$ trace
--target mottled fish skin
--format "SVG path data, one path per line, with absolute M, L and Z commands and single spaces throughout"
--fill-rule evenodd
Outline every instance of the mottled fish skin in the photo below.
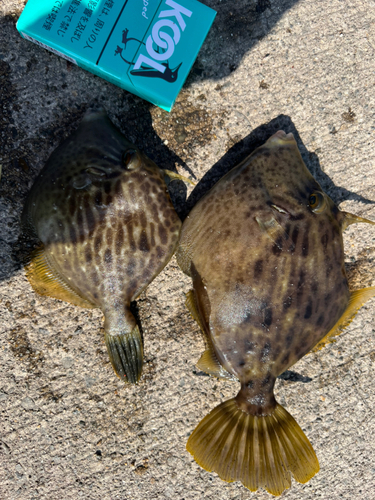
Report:
M 344 255 L 342 235 L 346 216 L 323 191 L 304 164 L 293 136 L 279 131 L 249 157 L 227 174 L 199 201 L 183 224 L 177 258 L 179 265 L 193 280 L 193 309 L 204 332 L 213 358 L 230 375 L 240 381 L 241 389 L 233 407 L 242 410 L 247 415 L 257 417 L 275 414 L 276 403 L 273 392 L 276 378 L 314 347 L 335 325 L 348 307 L 350 296 L 344 265 Z M 273 479 L 258 479 L 264 473 L 257 472 L 258 478 L 251 482 L 238 464 L 238 475 L 226 473 L 230 468 L 223 458 L 207 458 L 210 440 L 215 439 L 203 427 L 212 419 L 227 418 L 229 409 L 223 413 L 212 411 L 189 439 L 188 449 L 206 470 L 215 470 L 225 480 L 241 480 L 248 488 L 255 490 L 261 486 L 274 494 L 280 494 L 291 482 L 286 479 L 272 486 Z M 304 482 L 317 472 L 319 465 L 311 447 L 311 468 L 299 481 Z M 212 369 L 209 373 L 220 376 L 220 371 Z M 289 469 L 285 463 L 279 470 Z
M 37 236 L 43 245 L 43 264 L 49 268 L 61 287 L 72 291 L 69 301 L 82 306 L 99 308 L 104 312 L 106 335 L 118 336 L 122 332 L 130 332 L 137 326 L 129 306 L 165 266 L 173 254 L 178 241 L 181 224 L 168 195 L 163 171 L 126 139 L 111 122 L 104 111 L 92 111 L 87 113 L 79 127 L 50 157 L 31 189 L 24 208 L 23 219 L 25 230 Z M 33 271 L 29 269 L 30 281 L 39 292 L 59 298 L 65 298 L 47 287 L 43 293 L 42 287 L 33 283 Z M 129 381 L 134 382 L 140 377 L 140 368 L 134 375 Z M 114 367 L 117 373 L 124 378 L 124 373 Z
M 246 385 L 253 384 L 251 392 L 257 391 L 253 381 L 259 381 L 263 387 L 273 385 L 275 378 L 309 351 L 333 326 L 342 314 L 349 300 L 349 290 L 345 273 L 341 223 L 342 215 L 329 197 L 324 194 L 326 209 L 323 214 L 315 214 L 308 206 L 310 194 L 323 191 L 303 163 L 294 140 L 273 147 L 266 145 L 224 177 L 193 210 L 184 223 L 177 258 L 184 271 L 192 276 L 200 311 L 204 312 L 207 328 L 220 361 L 224 368 Z M 285 237 L 279 236 L 273 242 L 261 225 L 273 219 L 285 230 Z

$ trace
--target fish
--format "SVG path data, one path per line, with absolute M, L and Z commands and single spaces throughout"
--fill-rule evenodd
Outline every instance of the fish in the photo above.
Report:
M 198 464 L 206 470 L 216 472 L 225 482 L 239 481 L 252 492 L 262 488 L 276 496 L 291 486 L 291 474 L 299 483 L 307 483 L 319 470 L 319 462 L 311 444 L 293 417 L 275 400 L 274 387 L 277 377 L 312 350 L 317 350 L 334 339 L 351 320 L 364 302 L 375 295 L 375 286 L 350 292 L 344 264 L 343 231 L 351 224 L 359 222 L 375 224 L 371 221 L 340 210 L 323 190 L 304 164 L 293 135 L 281 130 L 218 181 L 208 193 L 199 200 L 183 223 L 179 246 L 176 253 L 177 261 L 183 272 L 192 278 L 193 288 L 187 295 L 186 305 L 204 334 L 206 349 L 197 363 L 199 369 L 215 377 L 239 381 L 241 386 L 237 396 L 217 406 L 200 422 L 190 436 L 186 446 Z
M 175 252 L 180 235 L 181 223 L 168 194 L 164 172 L 120 132 L 110 120 L 104 109 L 89 109 L 76 131 L 52 153 L 33 185 L 27 197 L 22 214 L 22 229 L 27 238 L 36 238 L 38 242 L 25 267 L 27 279 L 37 293 L 69 302 L 80 307 L 101 309 L 104 315 L 105 341 L 111 363 L 117 376 L 125 382 L 136 383 L 141 376 L 143 361 L 143 343 L 139 328 L 129 306 L 162 270 Z

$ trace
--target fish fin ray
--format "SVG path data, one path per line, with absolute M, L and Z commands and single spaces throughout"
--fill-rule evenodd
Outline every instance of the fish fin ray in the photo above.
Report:
M 346 231 L 345 230 L 349 225 L 357 223 L 368 223 L 374 225 L 375 225 L 375 222 L 365 218 L 346 212 L 341 212 L 344 216 L 344 217 L 342 221 L 342 231 Z
M 190 313 L 192 317 L 197 323 L 204 334 L 206 334 L 204 326 L 202 321 L 200 317 L 196 302 L 194 290 L 190 290 L 186 295 L 186 297 L 185 304 Z
M 170 182 L 174 180 L 180 180 L 186 183 L 188 183 L 194 186 L 196 186 L 196 183 L 189 178 L 180 174 L 167 169 L 163 169 L 164 173 L 169 179 Z
M 233 380 L 237 379 L 227 371 L 223 367 L 218 360 L 211 346 L 209 348 L 204 351 L 196 365 L 199 369 L 208 374 L 215 377 L 228 379 Z
M 259 226 L 261 230 L 265 232 L 274 244 L 281 250 L 293 252 L 295 250 L 295 246 L 291 239 L 282 226 L 277 220 L 273 217 L 267 220 L 263 220 L 259 217 L 254 217 Z
M 95 308 L 96 306 L 82 297 L 74 290 L 57 274 L 49 263 L 43 245 L 41 245 L 32 252 L 30 260 L 25 266 L 25 270 L 27 278 L 34 290 L 39 294 L 44 296 L 48 296 L 74 304 L 74 305 L 86 308 Z
M 218 360 L 213 348 L 212 342 L 207 334 L 202 320 L 199 313 L 195 297 L 195 293 L 194 290 L 190 290 L 186 295 L 186 299 L 185 304 L 194 320 L 196 321 L 204 335 L 207 349 L 203 353 L 196 366 L 201 370 L 208 374 L 216 377 L 234 380 L 235 378 L 226 370 L 222 366 Z
M 375 287 L 370 287 L 362 289 L 356 290 L 351 292 L 349 302 L 347 308 L 334 326 L 315 346 L 312 350 L 312 352 L 316 352 L 322 349 L 326 344 L 332 343 L 336 341 L 335 337 L 336 337 L 349 325 L 356 315 L 361 306 L 369 299 L 375 296 Z
M 117 334 L 105 333 L 105 340 L 110 360 L 116 375 L 125 382 L 133 383 L 137 383 L 142 373 L 143 359 L 143 345 L 141 335 L 137 324 L 130 332 L 124 332 Z
M 253 491 L 263 488 L 273 495 L 280 495 L 283 491 L 291 486 L 291 473 L 299 483 L 305 483 L 319 471 L 319 463 L 315 453 L 309 441 L 295 420 L 281 405 L 277 404 L 273 413 L 265 416 L 254 416 L 239 409 L 235 399 L 231 399 L 214 408 L 198 425 L 189 438 L 186 447 L 198 464 L 206 470 L 215 472 L 226 482 L 241 481 L 244 486 Z

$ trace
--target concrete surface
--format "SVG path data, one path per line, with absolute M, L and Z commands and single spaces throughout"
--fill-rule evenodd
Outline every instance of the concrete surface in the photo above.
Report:
M 212 408 L 237 392 L 236 384 L 209 378 L 194 367 L 204 347 L 201 335 L 184 306 L 184 295 L 189 289 L 189 280 L 180 272 L 174 258 L 136 303 L 145 338 L 145 370 L 138 387 L 125 387 L 113 374 L 104 345 L 101 313 L 78 308 L 55 300 L 37 296 L 28 284 L 16 253 L 19 233 L 19 218 L 26 192 L 52 151 L 76 126 L 92 99 L 102 103 L 126 135 L 161 165 L 202 180 L 188 201 L 191 189 L 178 182 L 171 185 L 173 199 L 181 217 L 220 176 L 279 127 L 295 133 L 307 165 L 341 208 L 375 220 L 375 94 L 375 6 L 373 0 L 333 0 L 329 2 L 281 0 L 204 0 L 219 14 L 172 112 L 168 114 L 19 37 L 14 26 L 26 1 L 0 0 L 0 162 L 4 168 L 0 185 L 0 355 L 0 499 L 26 500 L 85 499 L 96 500 L 181 499 L 234 500 L 271 498 L 266 492 L 251 493 L 238 483 L 228 484 L 199 468 L 185 449 L 186 439 L 200 419 Z M 322 470 L 306 485 L 295 484 L 281 497 L 291 499 L 375 499 L 374 300 L 370 301 L 336 342 L 317 354 L 308 355 L 277 383 L 276 397 L 297 420 L 314 445 Z M 353 288 L 374 284 L 375 228 L 355 225 L 345 233 L 347 267 Z

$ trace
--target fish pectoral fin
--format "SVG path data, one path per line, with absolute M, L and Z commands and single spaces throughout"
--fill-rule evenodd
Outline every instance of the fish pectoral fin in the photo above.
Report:
M 236 378 L 227 371 L 223 367 L 218 360 L 211 346 L 209 348 L 205 350 L 201 357 L 196 365 L 200 370 L 212 376 L 225 379 L 236 380 Z
M 138 325 L 137 325 L 130 331 L 113 334 L 106 331 L 105 336 L 105 340 L 109 356 L 113 369 L 118 377 L 125 382 L 132 383 L 137 383 L 142 373 L 143 359 L 143 347 L 142 340 Z
M 282 226 L 274 217 L 267 219 L 258 217 L 254 217 L 259 226 L 261 230 L 265 232 L 273 243 L 281 250 L 293 252 L 295 250 L 295 246 L 291 239 Z
M 351 322 L 354 318 L 360 308 L 366 301 L 375 296 L 375 287 L 369 287 L 367 288 L 361 289 L 351 292 L 349 302 L 347 308 L 332 329 L 315 346 L 311 351 L 314 352 L 321 350 L 324 346 L 328 344 L 336 341 L 335 337 L 337 337 Z
M 196 186 L 196 183 L 187 177 L 172 171 L 171 171 L 167 169 L 162 170 L 164 171 L 165 176 L 167 176 L 167 182 L 170 181 L 168 182 L 175 180 L 180 180 L 184 182 L 188 183 L 194 186 Z
M 30 262 L 25 266 L 25 270 L 27 278 L 34 290 L 41 295 L 48 296 L 71 303 L 78 306 L 86 308 L 95 308 L 96 306 L 82 297 L 71 288 L 58 274 L 52 267 L 48 261 L 44 246 L 42 245 L 32 252 Z
M 189 438 L 186 447 L 198 464 L 206 470 L 216 472 L 222 480 L 229 482 L 241 481 L 244 486 L 253 492 L 262 487 L 273 495 L 281 495 L 283 491 L 291 486 L 291 472 L 297 482 L 305 483 L 319 471 L 319 463 L 311 444 L 296 421 L 281 405 L 277 404 L 275 409 L 271 414 L 255 416 L 244 411 L 237 406 L 236 399 L 231 399 L 214 408 L 198 425 Z

